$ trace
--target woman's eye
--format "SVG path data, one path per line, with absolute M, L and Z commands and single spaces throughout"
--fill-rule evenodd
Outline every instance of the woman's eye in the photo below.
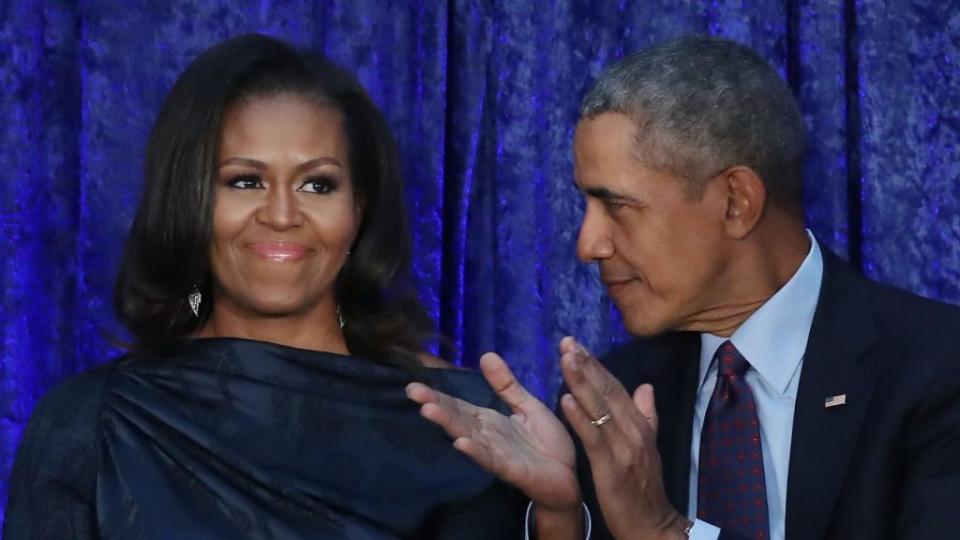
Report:
M 336 182 L 332 179 L 328 177 L 316 177 L 305 180 L 298 189 L 298 191 L 323 194 L 330 193 L 336 189 Z
M 254 175 L 241 175 L 233 178 L 227 182 L 227 186 L 239 189 L 263 189 L 263 184 L 261 178 Z

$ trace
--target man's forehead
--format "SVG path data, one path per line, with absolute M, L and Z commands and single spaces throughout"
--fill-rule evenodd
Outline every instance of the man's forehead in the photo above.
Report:
M 574 139 L 588 137 L 592 139 L 600 135 L 617 135 L 632 138 L 636 132 L 636 125 L 632 118 L 625 113 L 617 112 L 605 112 L 596 115 L 581 117 L 576 124 L 575 129 Z
M 626 197 L 639 187 L 628 170 L 611 168 L 606 170 L 598 170 L 591 167 L 578 167 L 575 160 L 574 170 L 572 179 L 575 188 L 586 196 L 606 198 Z
M 636 149 L 637 143 L 636 128 L 630 118 L 620 113 L 604 113 L 595 117 L 582 119 L 578 122 L 574 136 L 573 147 L 574 168 L 605 169 L 613 166 L 622 167 L 637 159 Z

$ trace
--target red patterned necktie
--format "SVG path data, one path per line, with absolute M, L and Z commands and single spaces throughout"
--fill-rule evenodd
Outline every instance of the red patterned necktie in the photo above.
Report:
M 765 479 L 759 426 L 753 394 L 743 377 L 750 365 L 730 341 L 724 341 L 713 358 L 718 367 L 717 382 L 706 413 L 701 434 L 699 460 L 697 518 L 751 539 L 764 540 L 769 539 L 769 529 Z

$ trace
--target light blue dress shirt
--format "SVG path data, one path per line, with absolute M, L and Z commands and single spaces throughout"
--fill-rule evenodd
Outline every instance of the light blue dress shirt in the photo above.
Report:
M 771 540 L 783 540 L 785 535 L 785 507 L 794 410 L 803 359 L 821 287 L 823 268 L 822 254 L 816 241 L 808 230 L 811 243 L 810 251 L 792 278 L 740 326 L 730 338 L 701 333 L 701 348 L 698 392 L 694 412 L 689 487 L 688 519 L 695 520 L 697 510 L 698 462 L 701 430 L 710 399 L 716 385 L 717 370 L 712 357 L 723 342 L 728 338 L 752 366 L 744 377 L 754 395 L 760 428 L 768 505 Z M 715 540 L 721 530 L 706 522 L 696 520 L 690 534 L 691 540 Z

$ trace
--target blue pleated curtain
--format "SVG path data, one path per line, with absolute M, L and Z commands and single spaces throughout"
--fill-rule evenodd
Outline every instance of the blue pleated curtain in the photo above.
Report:
M 103 336 L 116 328 L 111 312 L 111 289 L 121 247 L 140 194 L 142 149 L 161 100 L 179 72 L 203 49 L 229 36 L 254 30 L 320 50 L 358 75 L 390 121 L 402 151 L 416 248 L 414 273 L 424 301 L 458 352 L 455 361 L 471 367 L 484 350 L 501 351 L 532 391 L 552 401 L 559 382 L 555 349 L 560 336 L 574 333 L 597 352 L 626 337 L 593 269 L 576 262 L 573 249 L 583 205 L 572 183 L 570 145 L 579 98 L 604 65 L 647 44 L 686 33 L 718 34 L 750 45 L 776 65 L 798 95 L 812 145 L 805 194 L 808 224 L 824 244 L 872 277 L 932 297 L 960 304 L 960 0 L 794 0 L 450 1 L 327 0 L 299 1 L 0 0 L 0 278 L 2 285 L 0 360 L 0 509 L 15 448 L 31 410 L 45 390 L 68 375 L 111 359 L 117 352 Z

